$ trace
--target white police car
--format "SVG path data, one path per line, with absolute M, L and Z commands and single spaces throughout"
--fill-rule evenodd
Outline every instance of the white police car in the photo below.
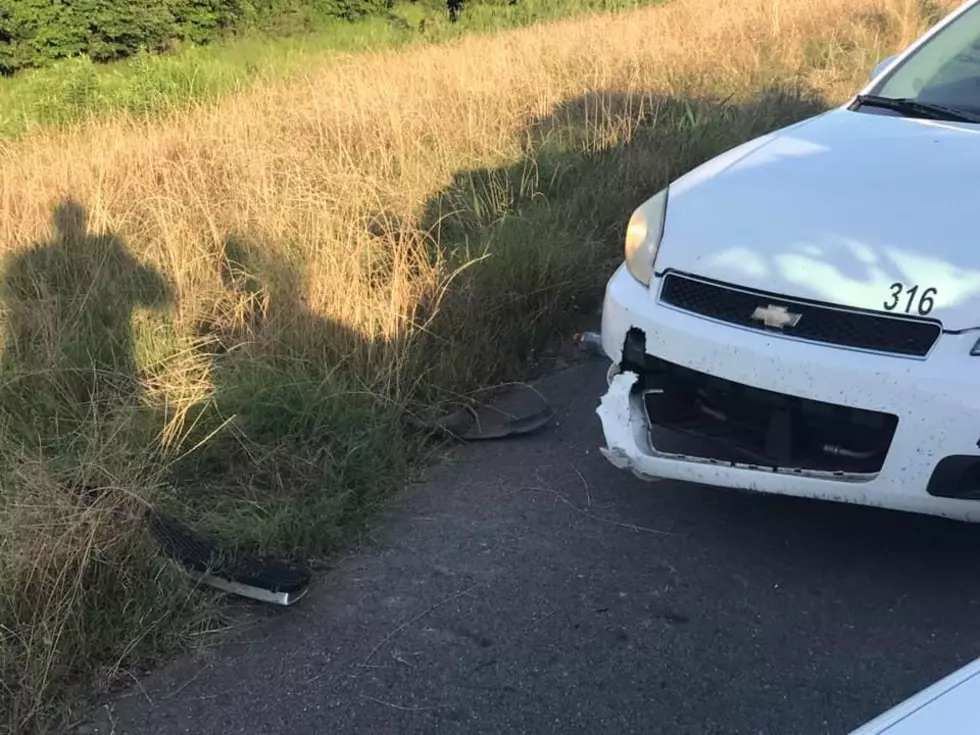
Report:
M 851 735 L 980 735 L 980 659 L 977 659 L 926 688 L 852 732 Z
M 613 464 L 646 479 L 669 478 L 720 486 L 870 505 L 976 521 L 980 515 L 980 0 L 968 0 L 903 52 L 877 66 L 869 84 L 847 104 L 738 146 L 694 169 L 640 205 L 628 223 L 624 262 L 607 283 L 601 330 L 602 349 L 613 362 L 598 412 L 605 436 L 604 454 Z

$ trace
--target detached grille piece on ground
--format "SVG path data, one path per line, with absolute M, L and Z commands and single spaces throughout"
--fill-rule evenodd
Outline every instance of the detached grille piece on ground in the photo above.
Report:
M 268 557 L 261 557 L 248 554 L 229 554 L 212 541 L 173 517 L 151 510 L 149 516 L 150 531 L 165 554 L 182 566 L 189 575 L 216 589 L 264 602 L 281 605 L 292 605 L 308 593 L 311 576 L 309 570 L 304 567 Z

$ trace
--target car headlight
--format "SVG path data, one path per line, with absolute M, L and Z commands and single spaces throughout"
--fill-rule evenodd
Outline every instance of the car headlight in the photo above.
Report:
M 631 275 L 644 285 L 650 284 L 658 251 L 663 237 L 669 191 L 666 187 L 635 210 L 628 223 L 624 246 L 626 266 Z

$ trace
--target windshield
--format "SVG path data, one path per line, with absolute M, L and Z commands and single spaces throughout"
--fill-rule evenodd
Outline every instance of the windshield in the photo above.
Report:
M 980 114 L 980 3 L 974 5 L 940 31 L 910 56 L 871 90 L 872 94 L 895 99 L 907 99 Z

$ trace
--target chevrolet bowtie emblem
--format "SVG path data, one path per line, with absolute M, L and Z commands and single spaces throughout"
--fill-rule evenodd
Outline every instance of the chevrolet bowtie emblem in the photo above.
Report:
M 757 307 L 751 316 L 753 320 L 761 321 L 765 326 L 780 329 L 787 327 L 795 327 L 800 320 L 802 315 L 798 313 L 790 312 L 786 307 L 771 304 L 765 307 Z

